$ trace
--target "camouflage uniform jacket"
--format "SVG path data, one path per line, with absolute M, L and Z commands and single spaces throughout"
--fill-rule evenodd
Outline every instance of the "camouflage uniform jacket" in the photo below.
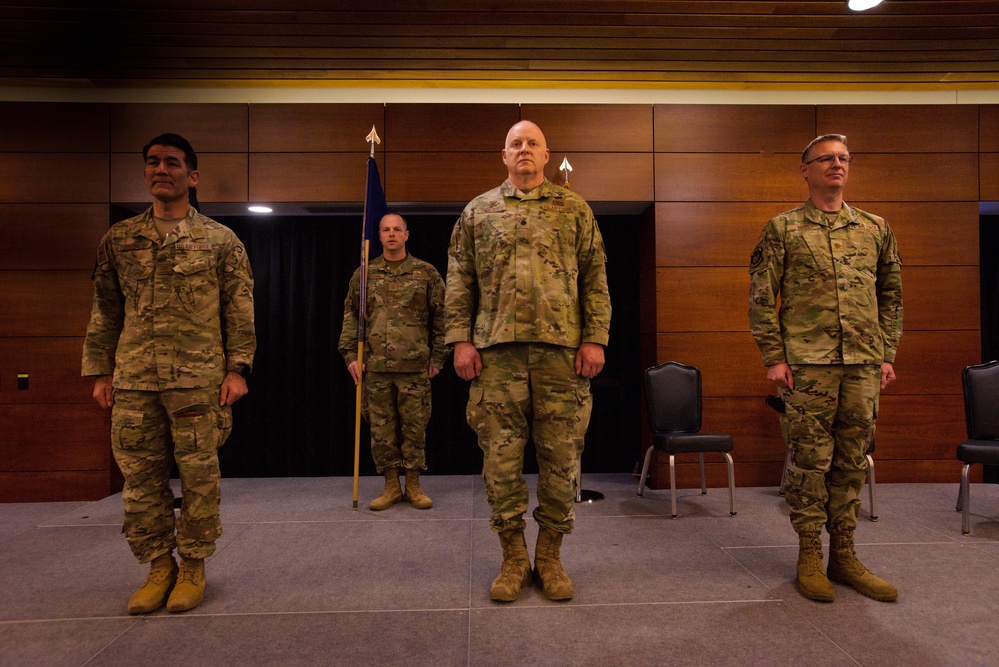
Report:
M 602 237 L 590 208 L 580 196 L 547 180 L 526 194 L 507 182 L 468 203 L 454 227 L 450 244 L 446 295 L 447 343 L 470 342 L 479 349 L 506 342 L 538 342 L 576 348 L 583 342 L 608 344 L 611 310 L 606 271 L 606 258 Z
M 444 342 L 444 281 L 434 266 L 407 253 L 406 259 L 399 267 L 391 268 L 382 255 L 370 261 L 368 271 L 366 320 L 365 325 L 365 370 L 377 372 L 426 372 L 429 366 L 442 368 L 449 352 Z M 347 364 L 357 360 L 357 322 L 360 298 L 360 268 L 353 273 L 344 305 L 343 327 L 338 347 Z
M 83 352 L 82 376 L 113 374 L 114 388 L 148 391 L 218 386 L 227 372 L 251 367 L 255 349 L 253 281 L 246 249 L 231 230 L 191 208 L 173 233 L 162 243 L 153 221 L 152 210 L 113 225 L 99 245 L 94 280 L 94 301 Z
M 900 257 L 893 232 L 882 218 L 845 204 L 835 219 L 816 208 L 810 201 L 767 222 L 750 259 L 750 296 L 749 319 L 752 332 L 767 366 L 783 362 L 794 364 L 870 364 L 893 363 L 902 333 L 903 312 Z

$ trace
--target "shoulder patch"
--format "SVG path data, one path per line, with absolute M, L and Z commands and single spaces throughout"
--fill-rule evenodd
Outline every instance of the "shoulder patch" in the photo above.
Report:
M 757 246 L 752 253 L 750 260 L 750 268 L 753 269 L 757 268 L 763 261 L 763 251 L 761 246 Z

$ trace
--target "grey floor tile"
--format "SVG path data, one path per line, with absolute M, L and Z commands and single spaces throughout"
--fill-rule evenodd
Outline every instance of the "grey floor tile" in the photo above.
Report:
M 0 541 L 31 529 L 48 521 L 87 504 L 83 502 L 44 502 L 42 503 L 0 503 Z
M 848 655 L 781 602 L 732 602 L 717 604 L 677 604 L 495 608 L 474 610 L 472 614 L 469 665 L 523 665 L 560 667 L 574 664 L 600 666 L 719 665 L 805 665 L 814 666 L 857 665 Z
M 136 619 L 122 618 L 103 619 L 77 619 L 61 621 L 27 622 L 0 622 L 0 664 L 11 667 L 61 667 L 83 665 L 93 656 L 112 643 L 136 623 Z M 140 665 L 141 661 L 136 660 L 125 664 Z
M 604 501 L 575 505 L 576 527 L 563 541 L 563 562 L 576 584 L 576 597 L 568 603 L 551 603 L 531 585 L 514 604 L 492 604 L 487 591 L 502 562 L 499 538 L 490 530 L 483 483 L 479 475 L 421 478 L 436 507 L 422 512 L 402 504 L 380 514 L 366 510 L 366 501 L 381 490 L 381 477 L 361 478 L 361 510 L 351 509 L 352 478 L 223 479 L 223 536 L 207 570 L 209 586 L 204 605 L 182 616 L 160 611 L 143 618 L 125 616 L 125 603 L 147 570 L 135 562 L 120 531 L 122 508 L 118 495 L 90 503 L 0 506 L 0 664 L 194 665 L 347 664 L 479 665 L 838 664 L 973 665 L 994 663 L 995 600 L 999 598 L 999 486 L 977 484 L 973 490 L 974 536 L 961 536 L 955 484 L 878 485 L 879 522 L 859 521 L 856 546 L 862 562 L 900 588 L 898 603 L 878 603 L 838 584 L 833 605 L 802 599 L 793 582 L 798 545 L 777 487 L 737 489 L 737 516 L 729 517 L 726 488 L 680 489 L 680 518 L 670 520 L 668 490 L 649 490 L 638 499 L 633 475 L 584 475 L 584 487 L 604 493 Z M 532 555 L 538 527 L 528 516 L 527 539 Z M 536 475 L 528 480 L 533 510 Z
M 332 613 L 265 615 L 189 616 L 155 618 L 136 625 L 88 663 L 88 667 L 132 665 L 145 667 L 210 666 L 216 667 L 342 665 L 354 667 L 398 665 L 449 667 L 467 664 L 468 611 L 421 611 L 414 612 Z
M 468 608 L 469 528 L 467 521 L 424 521 L 310 522 L 259 524 L 246 532 L 207 567 L 210 587 L 202 611 L 206 613 L 278 612 Z

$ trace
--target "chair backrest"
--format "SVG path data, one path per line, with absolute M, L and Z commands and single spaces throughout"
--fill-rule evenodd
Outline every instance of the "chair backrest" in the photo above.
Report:
M 962 376 L 968 438 L 974 440 L 988 440 L 999 439 L 999 360 L 994 360 L 987 363 L 969 366 L 964 369 Z
M 649 424 L 652 431 L 658 433 L 680 432 L 689 433 L 697 433 L 701 426 L 701 376 L 698 368 L 671 361 L 646 369 L 645 374 L 647 411 Z

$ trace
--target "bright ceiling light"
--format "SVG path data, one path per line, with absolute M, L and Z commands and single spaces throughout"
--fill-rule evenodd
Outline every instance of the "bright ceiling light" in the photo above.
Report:
M 256 205 L 248 206 L 248 210 L 255 213 L 261 213 L 261 214 L 274 212 L 272 208 L 266 206 Z
M 874 7 L 881 4 L 882 0 L 849 0 L 848 5 L 850 10 L 859 11 L 863 11 Z

